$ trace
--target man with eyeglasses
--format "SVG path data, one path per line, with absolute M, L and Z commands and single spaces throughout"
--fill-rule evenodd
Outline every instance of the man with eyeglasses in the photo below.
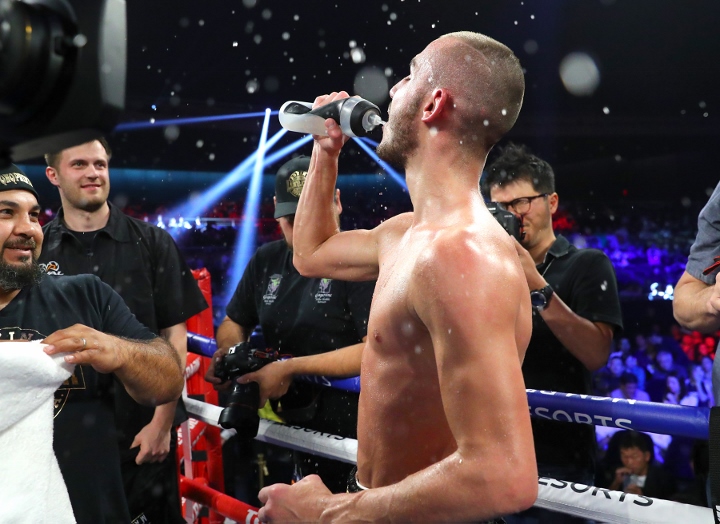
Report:
M 516 216 L 521 223 L 522 240 L 515 244 L 528 284 L 533 306 L 533 333 L 522 367 L 526 388 L 590 394 L 592 383 L 591 373 L 607 363 L 614 332 L 623 327 L 615 274 L 610 261 L 604 253 L 595 249 L 578 249 L 553 230 L 552 216 L 558 208 L 559 197 L 555 191 L 554 172 L 548 163 L 530 153 L 526 147 L 509 144 L 489 167 L 482 182 L 482 193 Z M 593 426 L 545 419 L 534 417 L 532 421 L 534 439 L 539 475 L 591 485 L 594 480 L 595 442 Z M 532 507 L 526 512 L 506 518 L 509 524 L 530 522 L 549 523 L 584 522 L 578 518 Z

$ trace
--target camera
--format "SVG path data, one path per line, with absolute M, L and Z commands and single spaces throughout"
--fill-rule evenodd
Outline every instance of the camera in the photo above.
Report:
M 0 0 L 0 166 L 40 156 L 95 139 L 112 130 L 125 104 L 126 59 L 126 0 Z
M 234 380 L 247 373 L 256 371 L 268 364 L 278 359 L 278 352 L 271 350 L 262 350 L 250 347 L 250 343 L 242 342 L 230 348 L 231 349 L 215 365 L 215 376 L 224 381 L 233 380 L 233 388 L 228 400 L 227 406 L 223 409 L 219 418 L 219 424 L 226 429 L 235 428 L 239 437 L 250 440 L 257 435 L 259 424 L 258 410 L 260 401 L 259 384 L 253 381 L 247 384 L 239 384 Z
M 524 233 L 521 233 L 521 222 L 514 214 L 502 208 L 495 202 L 487 202 L 487 208 L 497 221 L 503 228 L 506 232 L 515 238 L 520 242 L 524 237 Z

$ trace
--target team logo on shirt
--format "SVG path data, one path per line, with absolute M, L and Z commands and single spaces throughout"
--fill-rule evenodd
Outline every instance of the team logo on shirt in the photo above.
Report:
M 58 262 L 54 261 L 51 261 L 47 263 L 43 263 L 39 264 L 41 268 L 46 274 L 53 275 L 64 275 L 64 273 L 60 270 L 60 266 Z
M 55 392 L 54 405 L 54 418 L 58 415 L 67 401 L 70 391 L 74 389 L 85 389 L 85 381 L 82 369 L 82 366 L 75 366 L 73 373 Z M 0 329 L 0 341 L 41 341 L 47 337 L 41 333 L 32 329 L 25 329 L 17 327 L 5 327 Z
M 324 304 L 328 302 L 332 297 L 331 287 L 332 283 L 332 279 L 322 278 L 319 282 L 318 286 L 318 290 L 315 295 L 315 299 L 318 304 Z
M 266 305 L 270 305 L 274 303 L 274 302 L 277 297 L 279 289 L 282 279 L 282 275 L 278 274 L 272 274 L 270 278 L 266 292 L 263 296 L 263 300 Z

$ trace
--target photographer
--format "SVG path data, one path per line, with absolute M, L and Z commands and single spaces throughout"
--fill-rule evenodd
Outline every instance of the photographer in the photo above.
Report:
M 359 395 L 292 380 L 297 373 L 358 375 L 374 282 L 352 283 L 328 279 L 313 279 L 302 277 L 292 265 L 293 229 L 294 215 L 310 162 L 309 157 L 298 157 L 284 164 L 277 173 L 275 187 L 275 216 L 285 239 L 269 243 L 259 248 L 249 263 L 227 309 L 227 315 L 217 330 L 216 338 L 219 349 L 213 358 L 213 364 L 227 353 L 230 346 L 249 340 L 253 328 L 259 324 L 262 328 L 266 346 L 283 356 L 295 357 L 267 364 L 258 371 L 241 377 L 239 381 L 245 384 L 252 381 L 259 382 L 261 406 L 267 398 L 280 399 L 276 407 L 277 414 L 286 422 L 323 432 L 356 439 L 357 409 Z M 317 472 L 333 492 L 344 492 L 351 466 L 320 457 L 305 455 L 298 464 L 303 475 Z M 216 377 L 213 365 L 205 377 L 219 389 L 223 381 Z M 336 221 L 342 210 L 339 191 L 335 192 Z M 288 482 L 290 478 L 276 480 Z
M 526 388 L 586 394 L 592 394 L 592 373 L 606 364 L 615 330 L 623 328 L 615 274 L 606 254 L 594 249 L 578 249 L 553 231 L 552 216 L 558 208 L 559 197 L 555 191 L 554 172 L 548 163 L 529 153 L 525 147 L 509 144 L 490 166 L 482 183 L 483 194 L 517 217 L 521 226 L 522 240 L 514 242 L 527 280 L 533 306 L 533 332 L 522 368 Z M 539 475 L 592 485 L 595 471 L 595 439 L 593 426 L 532 418 L 532 424 Z M 576 518 L 537 508 L 532 508 L 520 515 L 508 518 L 508 523 L 525 522 L 582 522 Z

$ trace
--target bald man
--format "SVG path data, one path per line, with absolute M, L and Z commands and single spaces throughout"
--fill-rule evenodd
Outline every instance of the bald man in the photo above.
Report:
M 525 82 L 518 60 L 506 46 L 484 35 L 464 32 L 445 35 L 434 41 L 411 61 L 410 73 L 390 90 L 392 102 L 378 154 L 387 161 L 404 167 L 414 211 L 389 219 L 375 229 L 340 232 L 332 218 L 332 201 L 340 152 L 347 139 L 333 120 L 326 120 L 327 136 L 316 136 L 309 173 L 296 214 L 294 264 L 304 276 L 359 280 L 377 279 L 369 321 L 367 342 L 362 354 L 357 473 L 348 488 L 358 493 L 331 495 L 316 475 L 293 485 L 273 485 L 260 492 L 262 522 L 446 522 L 489 521 L 531 506 L 537 495 L 537 477 L 527 401 L 520 367 L 531 335 L 530 294 L 512 240 L 486 209 L 477 184 L 490 148 L 514 125 L 522 103 Z M 347 96 L 344 91 L 316 98 L 316 107 Z

